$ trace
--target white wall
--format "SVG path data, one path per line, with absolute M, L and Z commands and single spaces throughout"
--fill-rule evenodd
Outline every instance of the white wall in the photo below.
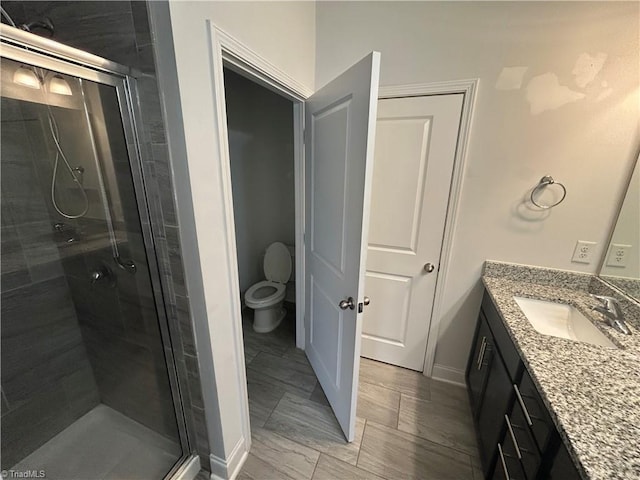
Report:
M 480 77 L 480 83 L 450 266 L 435 361 L 437 366 L 464 370 L 482 291 L 479 279 L 483 260 L 493 259 L 594 273 L 598 262 L 588 265 L 570 262 L 576 239 L 599 241 L 596 259 L 604 248 L 639 145 L 639 3 L 597 2 L 583 3 L 529 2 L 472 3 L 452 2 L 321 2 L 317 3 L 316 84 L 318 88 L 372 49 L 382 52 L 381 85 L 395 85 Z M 526 210 L 520 202 L 546 173 L 567 186 L 567 200 L 546 215 Z M 518 70 L 506 71 L 499 88 L 496 84 L 504 68 L 523 67 L 522 86 L 518 88 Z M 598 62 L 605 60 L 598 72 Z
M 292 246 L 295 242 L 295 209 L 293 135 L 293 103 L 231 71 L 225 70 L 225 87 L 236 239 L 240 290 L 243 294 L 252 285 L 264 279 L 263 266 L 264 251 L 272 242 L 279 241 Z
M 164 15 L 165 2 L 150 2 L 154 34 L 156 41 L 155 53 L 168 133 L 177 203 L 186 280 L 194 322 L 211 454 L 211 467 L 216 478 L 231 476 L 245 456 L 250 440 L 246 435 L 246 386 L 242 386 L 244 360 L 237 350 L 235 342 L 240 326 L 231 321 L 238 306 L 227 301 L 235 295 L 233 279 L 237 272 L 227 241 L 232 233 L 224 229 L 229 223 L 223 200 L 228 193 L 221 170 L 211 56 L 210 34 L 206 21 L 213 22 L 286 73 L 308 87 L 313 87 L 315 48 L 315 3 L 219 2 L 169 2 L 169 16 Z
M 206 56 L 207 52 L 205 22 L 209 18 L 218 27 L 231 35 L 261 56 L 309 88 L 313 88 L 315 76 L 315 3 L 310 1 L 277 2 L 273 1 L 181 1 L 170 2 L 172 27 L 174 31 L 176 50 L 178 56 L 188 55 L 193 62 L 199 60 L 203 63 L 197 67 L 202 72 L 207 69 Z
M 601 275 L 634 279 L 640 282 L 640 162 L 635 167 L 620 213 L 617 219 L 616 225 L 610 241 L 610 245 L 617 244 L 629 245 L 632 247 L 628 251 L 625 265 L 622 267 L 609 265 L 610 255 L 605 261 L 600 272 Z

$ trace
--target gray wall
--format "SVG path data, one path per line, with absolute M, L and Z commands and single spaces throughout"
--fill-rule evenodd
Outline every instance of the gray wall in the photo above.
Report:
M 293 106 L 291 102 L 229 70 L 225 69 L 225 86 L 231 170 L 240 289 L 243 294 L 252 284 L 264 279 L 262 264 L 265 250 L 271 243 L 278 241 L 294 246 L 295 235 L 294 157 L 293 152 Z
M 2 98 L 1 144 L 2 148 L 1 177 L 2 181 L 1 216 L 2 259 L 1 272 L 1 352 L 2 413 L 1 428 L 2 469 L 9 468 L 68 426 L 100 402 L 99 394 L 84 344 L 59 251 L 48 204 L 47 190 L 42 191 L 42 145 L 37 145 L 29 133 L 30 128 L 39 131 L 39 118 L 29 115 L 25 118 L 17 100 Z
M 143 122 L 141 134 L 142 149 L 146 159 L 143 169 L 154 237 L 162 280 L 162 287 L 172 340 L 172 352 L 175 358 L 179 375 L 187 380 L 181 391 L 185 407 L 185 417 L 193 450 L 201 456 L 203 468 L 210 469 L 209 451 L 200 383 L 197 352 L 195 346 L 188 296 L 185 286 L 170 163 L 156 77 L 153 50 L 154 39 L 150 31 L 146 2 L 138 1 L 89 2 L 79 1 L 51 2 L 6 2 L 2 4 L 18 23 L 44 15 L 51 17 L 56 27 L 55 40 L 138 69 L 142 74 L 137 79 Z

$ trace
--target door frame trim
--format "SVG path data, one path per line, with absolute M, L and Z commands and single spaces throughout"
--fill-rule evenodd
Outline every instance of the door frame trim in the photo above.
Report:
M 230 157 L 229 152 L 223 68 L 227 67 L 260 85 L 290 100 L 293 104 L 294 150 L 295 209 L 296 291 L 296 346 L 304 349 L 304 310 L 305 306 L 304 275 L 304 131 L 304 101 L 314 92 L 277 67 L 232 36 L 208 20 L 208 28 L 210 35 L 213 87 L 216 109 L 215 113 L 218 126 L 215 133 L 219 149 L 217 157 L 220 161 L 225 219 L 224 234 L 229 263 L 229 284 L 232 295 L 230 299 L 232 315 L 234 349 L 236 356 L 238 386 L 240 395 L 244 402 L 242 409 L 242 430 L 246 452 L 250 450 L 251 442 L 250 422 L 244 353 L 241 307 L 234 219 Z M 241 458 L 227 472 L 215 472 L 219 475 L 225 473 L 230 477 L 239 469 L 245 458 Z
M 433 373 L 444 296 L 446 289 L 446 282 L 451 261 L 452 248 L 456 230 L 463 179 L 467 163 L 467 154 L 473 116 L 479 83 L 479 78 L 404 85 L 384 86 L 379 87 L 379 99 L 384 99 L 436 95 L 463 94 L 463 102 L 457 142 L 444 231 L 432 311 L 429 327 L 423 370 L 425 376 L 431 377 Z

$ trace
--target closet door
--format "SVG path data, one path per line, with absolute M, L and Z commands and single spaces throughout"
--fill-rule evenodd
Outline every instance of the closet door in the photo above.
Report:
M 305 104 L 305 201 L 306 205 L 305 226 L 306 285 L 305 344 L 307 356 L 343 430 L 348 441 L 354 440 L 363 307 L 365 303 L 364 284 L 372 177 L 380 56 L 379 52 L 373 52 L 310 97 Z

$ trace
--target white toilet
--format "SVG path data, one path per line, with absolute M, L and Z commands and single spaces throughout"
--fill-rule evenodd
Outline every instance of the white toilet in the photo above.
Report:
M 282 306 L 286 295 L 287 283 L 292 273 L 292 261 L 290 249 L 281 242 L 275 242 L 266 249 L 263 265 L 266 279 L 251 286 L 246 292 L 244 297 L 246 306 L 254 310 L 253 330 L 259 333 L 266 333 L 276 329 L 286 315 L 286 311 Z

